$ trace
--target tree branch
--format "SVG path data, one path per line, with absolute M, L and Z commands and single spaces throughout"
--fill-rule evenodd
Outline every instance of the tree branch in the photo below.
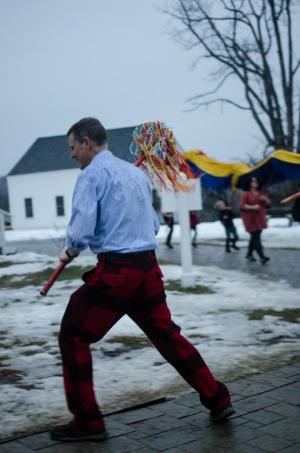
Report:
M 198 46 L 203 51 L 201 57 L 215 61 L 220 69 L 215 88 L 204 93 L 199 94 L 188 99 L 195 107 L 206 106 L 219 102 L 229 104 L 243 110 L 250 110 L 255 121 L 265 139 L 268 146 L 292 147 L 296 128 L 294 119 L 297 109 L 293 102 L 294 78 L 300 67 L 300 59 L 294 60 L 292 32 L 292 0 L 219 0 L 219 2 L 209 2 L 205 0 L 171 0 L 172 7 L 167 13 L 183 25 L 180 37 L 194 49 Z M 226 81 L 234 75 L 237 77 L 244 88 L 247 105 L 222 95 Z M 274 60 L 274 49 L 277 53 L 278 58 Z M 298 139 L 300 144 L 299 129 L 297 129 Z M 220 97 L 216 98 L 216 93 L 220 93 Z
M 299 59 L 296 64 L 292 71 L 293 75 L 294 76 L 298 70 L 300 66 L 300 59 Z
M 214 94 L 221 88 L 226 81 L 233 73 L 234 72 L 228 72 L 214 89 L 205 93 L 200 94 L 187 99 L 187 102 L 190 102 L 189 101 L 201 98 Z
M 232 105 L 242 110 L 251 110 L 250 107 L 244 106 L 230 99 L 224 98 L 217 98 L 219 99 L 208 100 L 210 101 L 197 102 L 195 107 L 194 107 L 190 109 L 185 109 L 184 112 L 186 112 L 193 111 L 197 109 L 201 106 L 208 106 L 217 103 L 227 103 Z M 190 102 L 197 98 L 197 96 L 194 98 L 190 98 L 189 101 Z

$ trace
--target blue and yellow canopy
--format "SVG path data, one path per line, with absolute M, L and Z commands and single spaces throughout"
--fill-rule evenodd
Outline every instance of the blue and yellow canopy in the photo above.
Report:
M 246 185 L 251 177 L 255 177 L 265 186 L 287 180 L 300 180 L 300 154 L 295 153 L 283 150 L 279 150 L 274 152 L 268 157 L 252 167 L 241 162 L 233 163 L 223 163 L 209 157 L 199 150 L 190 150 L 184 154 L 195 177 L 201 177 L 202 185 L 211 189 L 220 190 L 242 188 Z

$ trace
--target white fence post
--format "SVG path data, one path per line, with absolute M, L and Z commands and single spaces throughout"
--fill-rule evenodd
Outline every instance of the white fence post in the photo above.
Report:
M 191 247 L 190 225 L 190 221 L 188 205 L 188 199 L 187 201 L 188 194 L 184 192 L 178 192 L 177 196 L 178 202 L 178 210 L 180 230 L 180 239 L 181 261 L 182 266 L 181 283 L 182 287 L 191 287 L 195 286 L 196 282 L 196 276 L 193 272 L 192 252 Z
M 162 212 L 178 212 L 180 231 L 180 239 L 181 261 L 182 268 L 181 281 L 182 287 L 192 287 L 196 285 L 196 275 L 193 271 L 191 240 L 190 215 L 190 210 L 198 210 L 202 209 L 201 188 L 199 181 L 199 179 L 191 184 L 196 187 L 190 192 L 182 192 L 180 191 L 171 193 L 165 190 L 160 190 L 160 192 L 162 203 Z M 177 140 L 176 141 L 177 149 L 184 155 L 184 150 Z
M 188 192 L 180 192 L 180 190 L 177 194 L 178 206 L 179 221 L 180 229 L 180 236 L 181 258 L 182 268 L 181 283 L 182 287 L 192 287 L 196 285 L 196 276 L 192 268 L 193 264 L 192 259 L 191 240 L 190 225 L 189 202 L 188 201 Z M 184 155 L 184 150 L 176 139 L 177 149 Z

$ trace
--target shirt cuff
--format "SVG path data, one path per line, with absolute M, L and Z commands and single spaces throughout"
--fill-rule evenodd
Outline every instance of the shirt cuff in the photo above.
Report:
M 66 249 L 70 252 L 70 255 L 73 252 L 77 254 L 78 255 L 84 248 L 81 244 L 73 242 L 68 239 L 66 239 L 65 244 Z

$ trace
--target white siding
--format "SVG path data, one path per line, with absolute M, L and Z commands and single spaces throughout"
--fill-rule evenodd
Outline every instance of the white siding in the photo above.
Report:
M 7 176 L 10 211 L 13 229 L 57 228 L 61 227 L 65 227 L 68 223 L 71 213 L 71 205 L 73 189 L 80 170 L 74 169 L 64 170 L 34 173 L 28 174 Z M 65 216 L 57 216 L 56 209 L 56 196 L 63 196 L 64 200 Z M 28 219 L 25 215 L 25 198 L 31 198 L 33 205 L 33 217 Z

